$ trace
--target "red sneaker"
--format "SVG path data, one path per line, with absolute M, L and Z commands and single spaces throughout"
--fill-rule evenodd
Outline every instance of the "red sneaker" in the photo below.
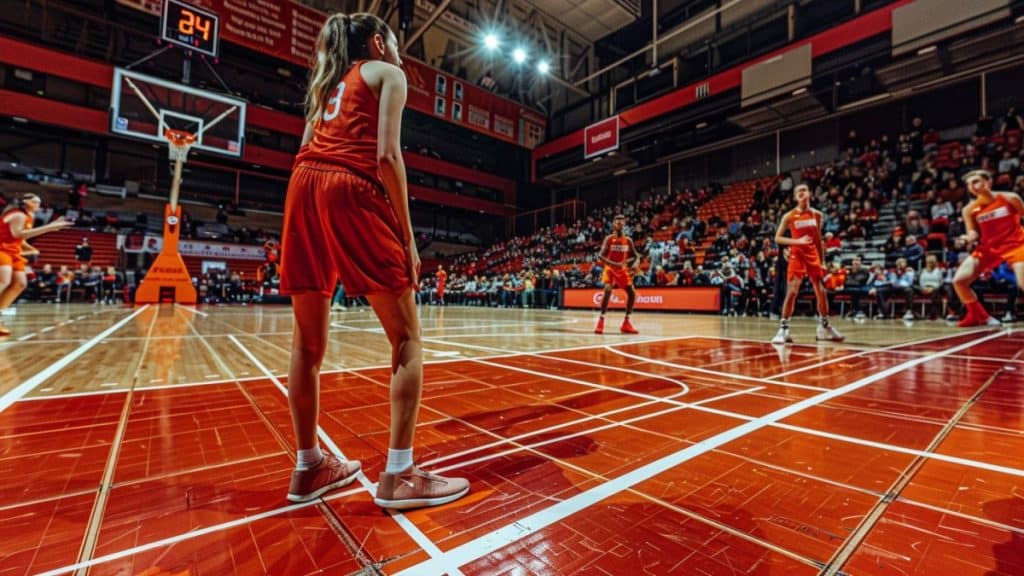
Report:
M 600 317 L 596 327 L 594 331 L 595 334 L 603 334 L 604 328 L 604 316 Z
M 956 326 L 960 327 L 989 326 L 994 327 L 1002 325 L 1000 321 L 987 314 L 983 317 L 979 317 L 978 315 L 968 312 L 964 317 Z
M 292 502 L 305 502 L 316 498 L 330 491 L 346 486 L 356 479 L 361 467 L 360 461 L 355 460 L 344 462 L 332 454 L 325 452 L 324 457 L 319 464 L 310 469 L 293 471 L 291 482 L 287 499 Z
M 633 327 L 628 318 L 623 320 L 623 322 L 620 328 L 621 332 L 625 334 L 636 334 L 640 333 Z

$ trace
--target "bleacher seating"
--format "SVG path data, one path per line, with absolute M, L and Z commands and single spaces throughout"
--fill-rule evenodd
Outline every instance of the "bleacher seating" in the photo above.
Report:
M 75 258 L 75 249 L 80 243 L 83 238 L 88 238 L 93 250 L 93 265 L 102 268 L 118 265 L 118 253 L 115 234 L 99 232 L 85 231 L 78 229 L 67 229 L 37 237 L 30 243 L 41 252 L 37 260 L 37 267 L 48 263 L 55 268 L 65 265 L 71 268 L 77 268 L 79 264 Z

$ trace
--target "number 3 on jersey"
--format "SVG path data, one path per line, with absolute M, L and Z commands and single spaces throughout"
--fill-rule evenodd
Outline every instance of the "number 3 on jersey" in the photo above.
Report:
M 329 100 L 323 115 L 323 121 L 331 121 L 339 115 L 341 108 L 341 102 L 345 87 L 344 80 L 338 84 L 334 95 Z

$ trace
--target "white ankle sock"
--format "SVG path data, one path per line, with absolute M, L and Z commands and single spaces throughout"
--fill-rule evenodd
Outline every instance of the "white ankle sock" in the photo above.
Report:
M 411 448 L 402 450 L 388 449 L 388 453 L 385 471 L 385 473 L 392 474 L 402 472 L 413 464 L 413 451 Z
M 309 469 L 320 463 L 324 456 L 319 446 L 315 446 L 313 449 L 297 450 L 297 456 L 296 469 L 301 470 Z

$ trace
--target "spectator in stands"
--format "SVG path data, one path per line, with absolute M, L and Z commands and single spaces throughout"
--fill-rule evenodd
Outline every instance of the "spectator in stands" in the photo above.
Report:
M 56 303 L 61 303 L 61 294 L 66 292 L 65 302 L 70 302 L 71 291 L 74 281 L 75 275 L 66 265 L 62 265 L 60 268 L 56 278 Z
M 536 283 L 535 276 L 531 273 L 527 273 L 524 277 L 522 282 L 521 301 L 523 308 L 532 308 L 534 304 L 534 298 L 536 287 Z
M 1006 310 L 1001 322 L 1008 323 L 1016 322 L 1016 304 L 1019 292 L 1019 288 L 1016 283 L 1016 278 L 1012 268 L 1005 261 L 1002 264 L 991 272 L 987 281 L 986 289 L 977 290 L 980 299 L 985 306 L 984 296 L 987 292 L 992 294 L 1005 295 L 1006 299 Z
M 720 275 L 717 270 L 712 278 L 712 285 L 719 281 L 723 291 L 723 315 L 739 316 L 740 311 L 745 310 L 746 306 L 745 298 L 746 294 L 746 286 L 744 280 L 738 275 L 729 263 L 726 263 L 722 266 Z
M 928 255 L 925 261 L 925 266 L 918 276 L 918 284 L 916 288 L 917 293 L 929 300 L 928 319 L 933 320 L 939 317 L 943 295 L 945 294 L 944 285 L 944 273 L 938 266 L 938 261 L 936 255 Z
M 85 266 L 91 265 L 93 257 L 93 249 L 91 246 L 87 237 L 83 237 L 81 243 L 76 246 L 75 253 L 76 261 Z
M 34 300 L 47 300 L 54 297 L 56 293 L 57 277 L 50 264 L 46 264 L 35 276 L 34 282 L 29 285 L 29 297 Z
M 846 277 L 846 270 L 840 266 L 839 262 L 833 261 L 828 266 L 828 271 L 823 281 L 830 310 L 836 310 L 835 297 L 845 291 Z
M 855 256 L 850 269 L 846 275 L 843 290 L 845 294 L 849 295 L 851 303 L 850 315 L 857 319 L 862 319 L 866 316 L 861 307 L 861 300 L 864 295 L 868 294 L 869 288 L 869 284 L 872 280 L 872 276 L 868 269 L 863 266 L 863 259 L 859 256 Z
M 904 229 L 906 234 L 921 237 L 928 235 L 928 227 L 923 221 L 919 212 L 912 210 L 907 213 L 904 224 Z
M 907 265 L 914 270 L 918 270 L 925 256 L 925 249 L 914 235 L 908 235 L 905 240 L 905 246 L 902 251 L 902 259 L 906 261 Z
M 914 269 L 908 266 L 908 261 L 904 258 L 897 259 L 895 269 L 888 273 L 888 283 L 890 286 L 890 294 L 895 298 L 903 298 L 906 304 L 906 311 L 903 317 L 904 320 L 913 320 L 915 317 L 912 309 L 916 274 Z M 884 309 L 884 305 L 881 300 L 879 303 Z
M 82 286 L 85 290 L 85 297 L 87 302 L 92 301 L 98 303 L 100 300 L 100 294 L 103 277 L 102 271 L 97 267 L 83 269 L 83 275 Z
M 1011 105 L 1002 119 L 999 133 L 1004 134 L 1009 131 L 1018 130 L 1024 131 L 1024 119 L 1017 112 L 1015 106 Z
M 825 250 L 825 262 L 840 256 L 842 249 L 842 244 L 840 239 L 836 237 L 833 233 L 830 232 L 825 234 L 824 242 Z
M 1005 150 L 1001 159 L 998 165 L 998 171 L 1002 174 L 1015 174 L 1020 166 L 1020 159 L 1014 156 L 1011 151 Z
M 884 265 L 874 265 L 870 271 L 871 277 L 868 283 L 868 295 L 875 298 L 878 309 L 874 319 L 884 319 L 888 318 L 887 309 L 888 297 L 892 288 L 891 282 Z
M 102 277 L 102 294 L 101 299 L 104 304 L 114 304 L 116 300 L 117 292 L 123 284 L 123 279 L 120 273 L 112 266 L 108 266 L 105 273 Z

